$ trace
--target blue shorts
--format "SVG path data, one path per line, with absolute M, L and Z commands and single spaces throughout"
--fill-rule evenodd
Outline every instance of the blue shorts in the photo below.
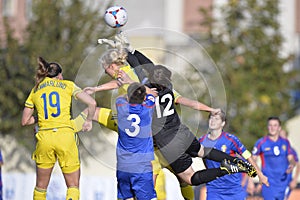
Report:
M 226 191 L 223 192 L 225 193 L 215 192 L 211 192 L 207 191 L 207 200 L 246 200 L 246 194 L 243 192 L 230 193 L 226 193 Z
M 141 200 L 149 200 L 156 199 L 156 193 L 154 189 L 153 174 L 153 172 L 141 173 L 131 173 L 120 171 L 117 170 L 117 177 L 118 185 L 117 183 L 118 193 L 118 199 L 124 199 L 136 197 L 136 199 Z
M 268 187 L 264 185 L 262 187 L 262 196 L 264 199 L 265 200 L 283 199 L 284 199 L 285 195 L 285 188 L 272 187 L 271 183 L 269 187 Z

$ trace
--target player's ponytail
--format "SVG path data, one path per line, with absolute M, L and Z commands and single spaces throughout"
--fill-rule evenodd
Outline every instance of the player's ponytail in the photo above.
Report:
M 42 57 L 38 57 L 37 62 L 38 60 L 38 68 L 37 68 L 35 77 L 36 83 L 35 88 L 37 88 L 40 82 L 44 80 L 43 79 L 47 76 L 49 65 Z
M 38 60 L 38 66 L 35 77 L 36 82 L 35 89 L 38 87 L 39 83 L 43 81 L 45 77 L 49 77 L 51 78 L 55 77 L 60 73 L 62 73 L 62 69 L 60 65 L 57 63 L 51 62 L 53 63 L 48 63 L 46 60 L 41 57 L 38 57 L 37 62 Z

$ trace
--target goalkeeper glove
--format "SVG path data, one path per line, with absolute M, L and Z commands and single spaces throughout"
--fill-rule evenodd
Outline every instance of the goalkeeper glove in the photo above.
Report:
M 122 32 L 121 32 L 117 34 L 116 33 L 115 39 L 116 41 L 121 43 L 121 45 L 125 48 L 131 53 L 133 54 L 135 50 L 130 44 L 130 43 L 126 35 Z

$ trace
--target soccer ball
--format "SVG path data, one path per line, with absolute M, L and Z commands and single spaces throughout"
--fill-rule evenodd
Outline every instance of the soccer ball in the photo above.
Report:
M 127 14 L 127 12 L 123 7 L 119 6 L 115 6 L 108 8 L 105 12 L 104 17 L 104 21 L 105 19 L 106 24 L 113 28 L 118 28 L 125 25 L 128 19 Z

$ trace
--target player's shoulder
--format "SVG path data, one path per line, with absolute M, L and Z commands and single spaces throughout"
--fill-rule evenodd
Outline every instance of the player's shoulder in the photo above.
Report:
M 255 144 L 257 145 L 255 146 L 260 145 L 261 145 L 267 142 L 268 140 L 268 136 L 264 136 L 256 140 Z
M 68 80 L 59 80 L 59 82 L 70 85 L 75 85 L 74 81 Z
M 227 132 L 222 132 L 222 136 L 233 139 L 238 140 L 240 139 L 235 135 L 231 133 Z
M 124 96 L 126 95 L 123 95 L 116 98 L 116 104 L 120 104 L 127 103 L 128 102 L 126 97 Z

